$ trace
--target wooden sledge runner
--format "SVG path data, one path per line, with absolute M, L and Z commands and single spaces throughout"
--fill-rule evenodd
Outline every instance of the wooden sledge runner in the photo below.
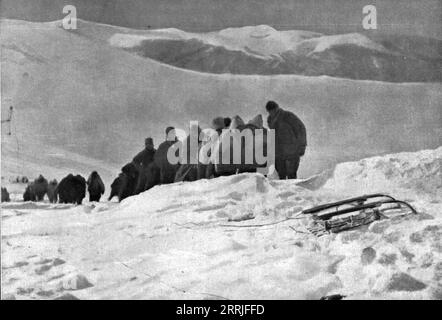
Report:
M 409 209 L 414 215 L 418 212 L 407 202 L 395 199 L 389 195 L 377 193 L 379 194 L 372 194 L 351 198 L 336 202 L 321 205 L 308 209 L 302 211 L 303 214 L 312 214 L 315 221 L 313 226 L 309 228 L 309 231 L 317 235 L 321 235 L 330 232 L 335 233 L 372 223 L 373 222 L 387 217 L 383 212 L 390 210 L 405 207 Z M 387 204 L 396 204 L 397 206 L 384 209 L 380 208 Z M 371 199 L 381 199 L 379 200 L 370 202 Z
M 396 199 L 388 195 L 377 193 L 378 194 L 373 194 L 365 195 L 358 197 L 351 198 L 344 200 L 336 202 L 320 205 L 303 211 L 304 214 L 311 214 L 319 212 L 330 208 L 337 207 L 347 204 L 361 204 L 365 203 L 368 199 L 377 198 L 388 198 L 391 200 L 395 201 Z

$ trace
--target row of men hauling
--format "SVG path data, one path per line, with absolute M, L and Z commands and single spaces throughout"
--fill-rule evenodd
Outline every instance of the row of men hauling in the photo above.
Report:
M 182 181 L 192 181 L 245 172 L 256 172 L 259 167 L 267 167 L 267 163 L 259 164 L 255 160 L 251 163 L 232 163 L 215 165 L 214 163 L 203 164 L 186 162 L 173 164 L 168 160 L 168 151 L 179 143 L 189 146 L 185 149 L 190 152 L 190 135 L 182 142 L 178 142 L 174 127 L 167 127 L 166 132 L 166 141 L 162 142 L 155 150 L 153 138 L 145 138 L 145 148 L 133 158 L 132 162 L 125 165 L 118 176 L 111 185 L 110 201 L 116 195 L 120 201 L 125 198 L 147 190 L 156 185 L 165 184 Z M 266 109 L 269 115 L 267 119 L 268 127 L 274 130 L 275 136 L 275 154 L 274 163 L 280 179 L 296 179 L 301 156 L 304 155 L 307 143 L 305 126 L 299 118 L 291 112 L 281 109 L 275 101 L 269 101 L 266 105 Z M 254 134 L 259 129 L 264 131 L 265 137 L 267 131 L 263 126 L 261 115 L 245 124 L 240 117 L 236 116 L 232 119 L 219 117 L 212 120 L 212 129 L 219 134 L 227 129 L 249 130 Z M 267 141 L 264 136 L 263 142 L 264 154 L 267 149 L 265 143 Z M 204 141 L 198 140 L 198 152 Z M 243 149 L 241 159 L 245 157 Z M 186 154 L 187 160 L 192 155 Z M 202 130 L 198 127 L 198 133 Z
M 177 144 L 177 137 L 173 138 L 175 129 L 169 126 L 166 130 L 166 139 L 156 150 L 152 138 L 145 139 L 145 148 L 133 158 L 132 162 L 126 164 L 112 184 L 109 200 L 117 195 L 119 201 L 149 189 L 156 185 L 165 184 L 181 181 L 192 181 L 205 178 L 207 179 L 219 176 L 228 175 L 244 172 L 256 172 L 258 168 L 267 166 L 267 164 L 248 163 L 232 164 L 234 163 L 216 165 L 212 163 L 204 164 L 179 163 L 175 164 L 170 163 L 168 156 L 169 149 Z M 280 179 L 295 179 L 301 158 L 304 154 L 307 143 L 305 126 L 299 118 L 292 113 L 282 109 L 274 101 L 269 101 L 266 105 L 266 109 L 269 115 L 267 119 L 268 127 L 275 131 L 275 167 Z M 49 183 L 42 175 L 28 185 L 23 196 L 24 201 L 41 201 L 47 193 L 50 202 L 71 203 L 81 204 L 86 194 L 86 186 L 90 196 L 89 201 L 99 201 L 105 190 L 102 180 L 95 170 L 86 181 L 82 176 L 69 174 L 58 183 L 55 179 Z M 233 121 L 229 118 L 215 118 L 212 123 L 212 127 L 219 135 L 224 129 L 251 130 L 254 134 L 257 129 L 264 130 L 261 116 L 257 117 L 245 124 L 240 117 L 236 116 Z M 190 144 L 190 135 L 181 143 Z M 198 141 L 200 148 L 202 141 Z M 243 153 L 240 159 L 244 159 Z M 187 154 L 187 159 L 191 155 Z
M 93 171 L 89 176 L 87 181 L 80 175 L 76 175 L 70 174 L 65 177 L 58 183 L 55 179 L 49 182 L 41 175 L 32 182 L 28 184 L 23 195 L 23 201 L 43 201 L 46 194 L 51 203 L 68 203 L 81 204 L 86 195 L 86 187 L 89 194 L 89 201 L 96 201 L 98 202 L 105 191 L 105 187 L 101 178 L 97 172 Z

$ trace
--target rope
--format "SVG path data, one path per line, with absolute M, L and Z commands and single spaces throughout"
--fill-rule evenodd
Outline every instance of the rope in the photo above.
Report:
M 241 228 L 241 227 L 245 228 L 254 227 L 261 227 L 265 226 L 274 225 L 285 222 L 291 220 L 298 220 L 301 218 L 297 218 L 301 213 L 302 215 L 302 211 L 298 212 L 297 212 L 294 217 L 289 217 L 285 219 L 278 221 L 270 223 L 262 224 L 241 225 L 229 224 L 221 224 L 218 226 L 227 227 L 236 227 Z

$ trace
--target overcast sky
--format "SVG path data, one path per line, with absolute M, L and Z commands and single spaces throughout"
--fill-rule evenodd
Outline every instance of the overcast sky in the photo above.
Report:
M 248 25 L 266 24 L 278 29 L 303 29 L 334 33 L 357 31 L 361 30 L 362 6 L 370 4 L 376 5 L 378 14 L 378 29 L 382 31 L 418 34 L 442 39 L 442 0 L 436 0 L 249 0 L 0 0 L 0 15 L 4 17 L 35 21 L 51 21 L 63 18 L 62 9 L 64 5 L 71 4 L 77 7 L 78 18 L 134 28 L 157 28 L 174 27 L 190 31 L 206 31 Z

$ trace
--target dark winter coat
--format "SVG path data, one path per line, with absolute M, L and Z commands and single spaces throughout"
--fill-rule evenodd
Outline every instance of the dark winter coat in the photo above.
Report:
M 155 148 L 151 147 L 153 148 L 146 148 L 142 151 L 137 154 L 133 159 L 133 162 L 138 165 L 142 165 L 142 166 L 146 167 L 154 160 L 154 156 L 156 151 Z
M 2 187 L 1 188 L 1 202 L 8 202 L 10 201 L 10 197 L 8 192 L 6 188 Z
M 105 190 L 105 187 L 103 182 L 101 178 L 98 173 L 95 171 L 90 174 L 90 175 L 87 181 L 88 191 L 91 195 L 100 195 L 104 194 Z
M 86 180 L 82 176 L 78 175 L 74 176 L 70 174 L 62 179 L 58 185 L 56 191 L 58 195 L 59 201 L 61 203 L 68 203 L 81 204 L 86 194 Z
M 34 180 L 33 189 L 35 196 L 37 201 L 43 201 L 44 197 L 47 192 L 48 185 L 48 181 L 41 175 L 36 179 Z
M 120 189 L 118 193 L 119 201 L 120 201 L 126 198 L 134 195 L 140 171 L 132 161 L 121 168 L 122 173 L 119 177 L 121 182 Z
M 306 128 L 302 121 L 295 115 L 291 112 L 278 108 L 274 115 L 268 117 L 267 119 L 269 128 L 275 130 L 275 159 L 282 159 L 286 160 L 295 158 L 304 155 L 307 144 L 306 133 Z
M 135 177 L 131 174 L 126 172 L 123 172 L 119 174 L 119 175 L 113 182 L 111 185 L 111 191 L 110 195 L 108 199 L 109 201 L 115 196 L 117 196 L 119 201 L 121 201 L 124 199 L 133 195 L 135 190 L 137 177 Z
M 158 184 L 160 179 L 159 177 L 160 173 L 159 170 L 153 162 L 151 162 L 147 167 L 144 166 L 140 166 L 140 169 L 138 177 L 137 185 L 135 189 L 135 194 L 138 194 L 147 190 L 148 190 Z
M 33 187 L 34 183 L 32 182 L 29 184 L 28 184 L 23 195 L 23 199 L 25 202 L 28 201 L 36 201 L 36 196 Z
M 154 156 L 154 162 L 156 166 L 160 171 L 160 184 L 170 183 L 174 182 L 175 175 L 178 168 L 178 164 L 172 164 L 168 161 L 167 154 L 170 147 L 176 143 L 176 141 L 165 141 L 160 144 Z
M 123 175 L 121 172 L 120 175 L 116 178 L 115 178 L 110 187 L 111 189 L 110 195 L 108 199 L 109 202 L 114 196 L 119 196 L 120 191 L 122 186 L 122 182 L 121 175 Z

